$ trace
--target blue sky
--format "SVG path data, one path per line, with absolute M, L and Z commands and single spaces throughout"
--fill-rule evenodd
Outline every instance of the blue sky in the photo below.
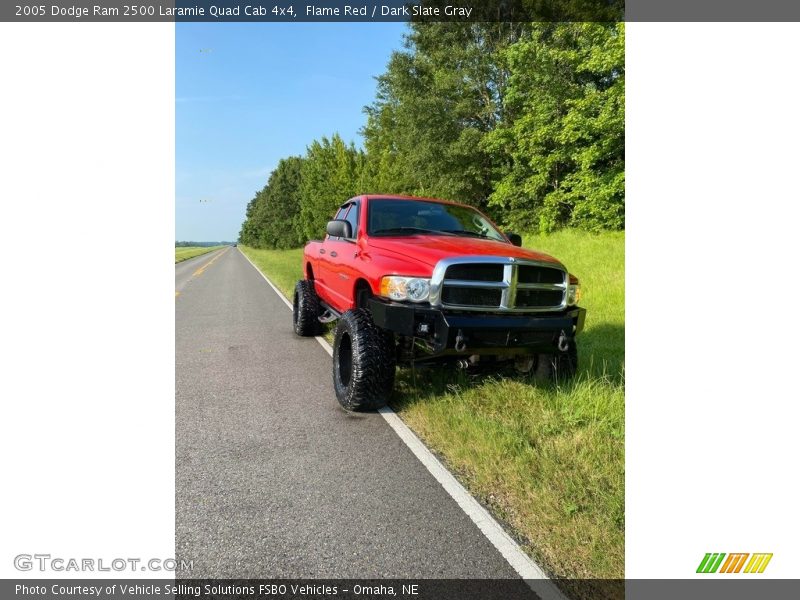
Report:
M 366 119 L 361 109 L 375 98 L 375 77 L 383 72 L 392 50 L 401 48 L 405 23 L 314 23 L 294 24 L 266 23 L 184 23 L 176 24 L 176 240 L 209 241 L 237 239 L 248 201 L 261 189 L 280 158 L 302 154 L 313 139 L 339 132 L 345 140 L 362 144 L 358 131 Z

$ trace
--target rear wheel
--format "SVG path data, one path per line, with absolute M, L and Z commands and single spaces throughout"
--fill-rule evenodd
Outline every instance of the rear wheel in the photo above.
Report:
M 367 310 L 358 308 L 345 312 L 338 320 L 334 336 L 333 351 L 333 382 L 337 399 L 345 410 L 353 411 L 378 409 L 387 403 L 394 385 L 395 369 L 394 341 L 392 334 L 375 326 Z
M 573 340 L 565 352 L 560 352 L 556 354 L 540 354 L 536 356 L 536 363 L 534 369 L 534 378 L 538 381 L 547 381 L 566 380 L 572 378 L 577 371 L 578 363 L 577 346 Z
M 319 300 L 316 294 L 313 281 L 309 280 L 301 280 L 297 282 L 294 293 L 293 314 L 293 322 L 294 330 L 297 335 L 306 337 L 320 335 L 322 332 L 322 325 L 318 319 L 320 311 Z

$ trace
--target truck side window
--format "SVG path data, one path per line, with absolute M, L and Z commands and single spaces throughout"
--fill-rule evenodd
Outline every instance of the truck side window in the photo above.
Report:
M 359 206 L 357 203 L 353 203 L 344 218 L 349 222 L 351 226 L 352 236 L 350 239 L 357 239 L 358 214 L 359 210 Z

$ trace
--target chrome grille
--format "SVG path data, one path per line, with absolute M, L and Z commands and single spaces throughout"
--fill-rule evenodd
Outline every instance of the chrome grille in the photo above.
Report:
M 442 294 L 442 299 L 443 303 L 450 305 L 472 306 L 477 307 L 490 306 L 495 308 L 499 307 L 502 299 L 502 291 L 499 289 L 492 289 L 469 287 L 448 286 L 443 287 Z
M 563 270 L 550 267 L 523 264 L 518 267 L 518 284 L 537 283 L 543 283 L 556 284 L 563 283 L 564 279 L 564 275 Z
M 504 264 L 468 264 L 453 264 L 447 268 L 446 278 L 456 280 L 485 281 L 490 281 L 499 282 L 503 280 Z
M 562 301 L 563 292 L 559 290 L 520 289 L 518 289 L 515 300 L 515 307 L 522 307 L 558 306 Z
M 538 312 L 565 309 L 567 300 L 568 274 L 561 265 L 524 259 L 497 257 L 474 256 L 443 259 L 435 267 L 431 282 L 431 305 L 460 310 L 475 310 L 507 312 Z

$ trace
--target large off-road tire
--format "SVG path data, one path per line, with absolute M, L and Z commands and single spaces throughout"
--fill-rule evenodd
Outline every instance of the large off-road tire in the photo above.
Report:
M 373 322 L 369 312 L 365 309 L 357 308 L 344 313 L 339 319 L 335 330 L 333 348 L 333 380 L 336 397 L 342 407 L 349 411 L 372 410 L 380 408 L 386 404 L 393 388 L 395 375 L 395 348 L 392 334 L 377 327 Z
M 293 305 L 293 322 L 294 330 L 297 335 L 307 337 L 321 335 L 323 327 L 318 318 L 320 311 L 319 299 L 316 294 L 313 281 L 309 280 L 299 280 L 295 287 Z
M 554 354 L 539 354 L 536 358 L 533 376 L 535 380 L 543 382 L 548 381 L 566 380 L 571 378 L 575 375 L 578 365 L 578 356 L 576 343 L 572 340 L 567 351 Z

